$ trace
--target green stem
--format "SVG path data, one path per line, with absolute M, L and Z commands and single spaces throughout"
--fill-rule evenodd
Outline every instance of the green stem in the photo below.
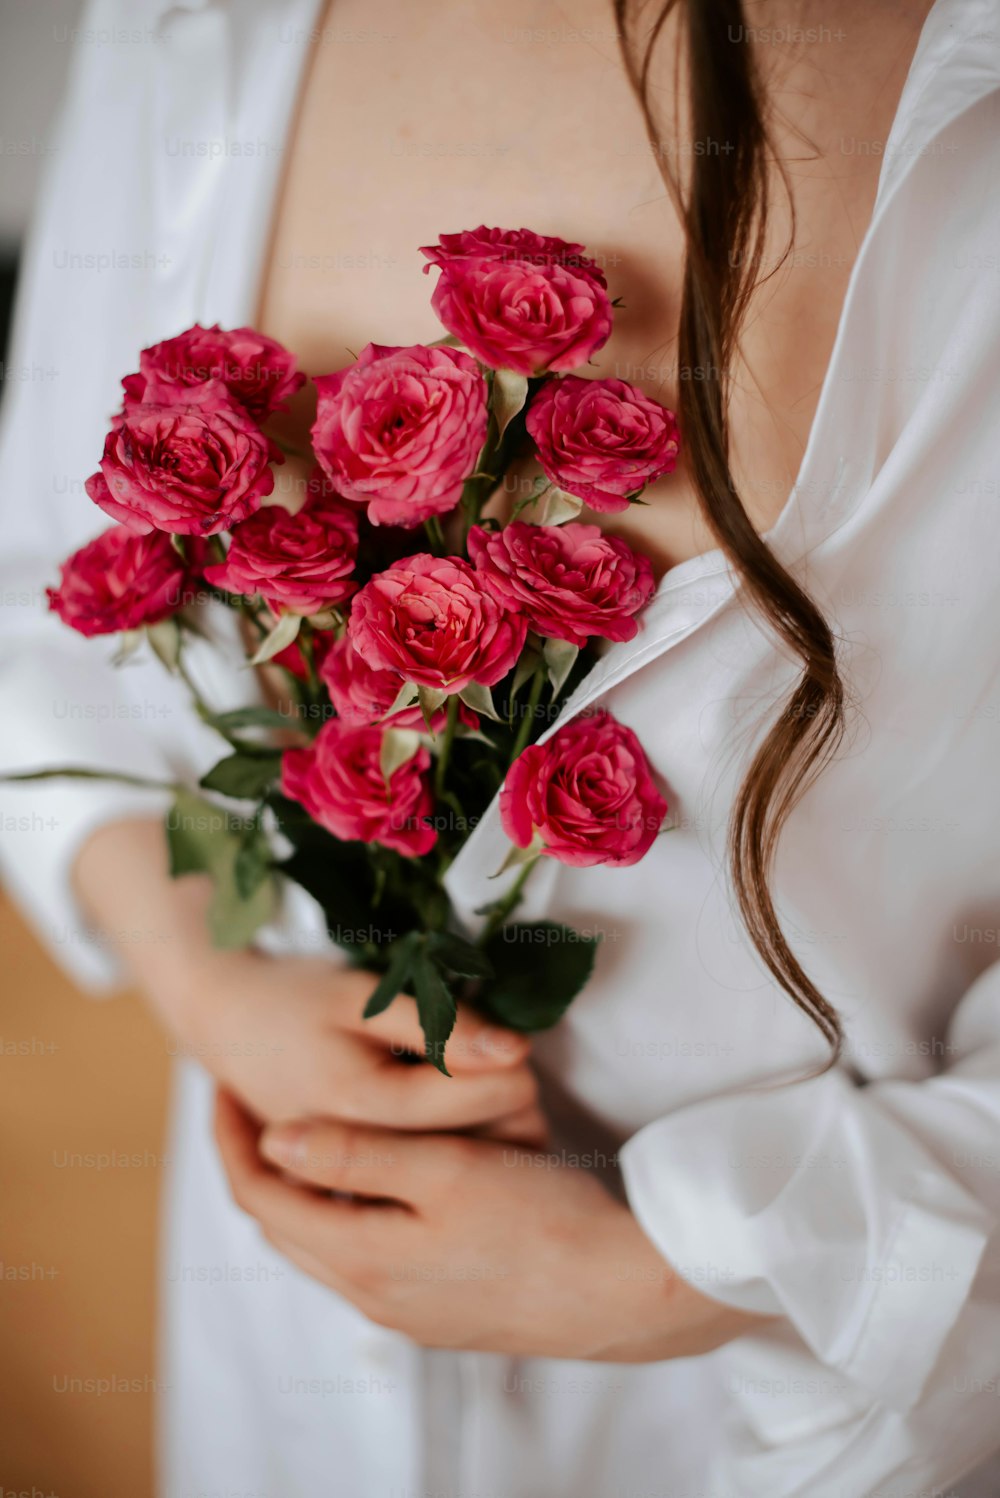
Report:
M 535 490 L 525 498 L 518 501 L 513 508 L 510 517 L 511 522 L 518 518 L 526 508 L 536 506 L 554 486 L 550 482 Z
M 314 455 L 311 450 L 302 448 L 293 443 L 278 437 L 271 436 L 270 440 L 287 456 L 291 456 L 306 459 L 313 459 Z
M 164 781 L 123 772 L 103 771 L 74 766 L 59 766 L 37 771 L 0 775 L 0 782 L 7 783 L 28 782 L 62 778 L 108 781 L 143 788 L 180 792 L 183 788 L 178 782 Z
M 315 663 L 314 647 L 309 625 L 304 623 L 300 630 L 296 640 L 307 668 L 310 691 L 318 698 L 322 689 Z
M 214 729 L 235 752 L 253 753 L 256 746 L 249 745 L 237 735 L 229 732 L 219 726 L 216 720 L 217 716 L 201 696 L 194 682 L 184 665 L 183 657 L 179 655 L 177 663 L 177 673 L 187 688 L 197 715 L 202 722 Z
M 446 723 L 437 760 L 435 776 L 435 792 L 439 799 L 444 799 L 446 793 L 445 780 L 448 764 L 457 726 L 459 709 L 459 697 L 454 694 L 448 698 Z
M 441 522 L 439 516 L 431 516 L 424 521 L 424 529 L 433 553 L 437 556 L 442 556 L 446 554 L 446 543 Z
M 482 508 L 499 481 L 494 475 L 490 474 L 485 478 L 471 478 L 467 480 L 462 494 L 461 505 L 463 512 L 463 548 L 467 541 L 468 535 L 473 525 L 478 522 Z
M 523 718 L 515 742 L 510 761 L 511 765 L 525 748 L 530 738 L 534 722 L 535 710 L 538 705 L 546 676 L 545 666 L 543 662 L 536 667 L 527 701 L 524 705 Z
M 213 727 L 234 748 L 241 748 L 239 741 L 218 727 L 213 721 L 216 715 L 205 702 L 184 664 L 182 656 L 178 656 L 176 668 L 177 673 L 189 691 L 197 716 L 209 726 Z
M 508 917 L 520 902 L 526 882 L 540 855 L 536 854 L 524 863 L 516 879 L 507 894 L 497 901 L 490 914 L 479 939 L 479 944 L 484 945 L 502 928 Z
M 251 621 L 257 630 L 260 640 L 265 639 L 270 632 L 270 627 L 262 616 L 263 610 L 260 606 L 254 605 L 250 599 L 244 597 L 240 599 L 238 606 Z

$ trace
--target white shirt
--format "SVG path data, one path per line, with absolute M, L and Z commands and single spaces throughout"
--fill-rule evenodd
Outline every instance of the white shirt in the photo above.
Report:
M 163 1266 L 167 1329 L 163 1491 L 170 1498 L 215 1487 L 283 1498 L 453 1491 L 465 1498 L 756 1498 L 907 1498 L 942 1491 L 994 1452 L 1000 1368 L 1000 859 L 998 855 L 1000 378 L 1000 29 L 988 0 L 937 0 L 923 31 L 885 154 L 873 220 L 860 248 L 802 469 L 770 541 L 833 621 L 853 699 L 848 741 L 782 833 L 774 884 L 783 926 L 800 960 L 845 1019 L 846 1064 L 821 1079 L 785 1084 L 823 1057 L 819 1035 L 767 976 L 734 916 L 723 843 L 734 792 L 765 725 L 786 699 L 796 670 L 742 606 L 720 553 L 685 562 L 666 575 L 634 641 L 611 647 L 565 711 L 599 700 L 636 731 L 668 788 L 675 825 L 632 870 L 537 870 L 530 908 L 605 934 L 593 983 L 536 1049 L 564 1146 L 596 1169 L 618 1151 L 631 1208 L 666 1260 L 709 1296 L 781 1319 L 703 1359 L 633 1368 L 428 1353 L 379 1328 L 274 1256 L 228 1200 L 208 1136 L 209 1083 L 193 1065 L 181 1066 L 172 1213 Z M 118 389 L 139 348 L 196 321 L 252 320 L 284 140 L 318 7 L 310 0 L 135 5 L 102 0 L 83 25 L 142 32 L 132 41 L 82 37 L 52 177 L 29 252 L 13 365 L 32 369 L 8 394 L 2 450 L 4 767 L 70 761 L 199 774 L 218 749 L 152 662 L 111 672 L 109 651 L 45 617 L 39 591 L 63 556 L 103 526 L 84 493 Z M 99 821 L 147 800 L 116 789 L 65 786 L 2 791 L 8 884 L 79 977 L 100 982 L 110 967 L 73 907 L 65 871 L 80 840 Z M 492 896 L 507 846 L 494 809 L 456 860 L 449 883 L 464 914 Z M 203 652 L 201 682 L 222 706 L 246 700 L 247 679 Z M 298 899 L 282 940 L 296 946 L 322 940 L 314 910 Z M 171 154 L 167 139 L 226 142 L 214 157 Z M 243 1265 L 257 1277 L 200 1279 L 192 1269 Z

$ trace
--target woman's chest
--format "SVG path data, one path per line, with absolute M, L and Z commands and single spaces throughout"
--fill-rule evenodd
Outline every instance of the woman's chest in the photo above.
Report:
M 401 344 L 440 337 L 419 249 L 443 232 L 485 223 L 528 227 L 584 242 L 606 271 L 613 296 L 622 298 L 613 335 L 593 363 L 593 374 L 620 377 L 676 409 L 682 380 L 714 378 L 714 370 L 678 367 L 677 335 L 684 235 L 660 169 L 685 175 L 696 153 L 732 151 L 725 139 L 694 140 L 680 131 L 653 148 L 621 60 L 610 3 L 586 0 L 572 27 L 554 5 L 407 7 L 381 4 L 376 22 L 357 0 L 336 0 L 319 26 L 285 160 L 284 181 L 261 291 L 259 325 L 292 347 L 312 374 L 343 367 L 367 341 Z M 797 168 L 797 249 L 756 302 L 746 335 L 745 370 L 734 384 L 732 412 L 735 472 L 752 519 L 765 530 L 776 518 L 796 476 L 820 389 L 864 216 L 874 196 L 879 157 L 840 154 L 836 161 L 837 191 L 816 189 L 829 175 L 829 163 Z M 676 474 L 649 491 L 650 507 L 621 521 L 664 568 L 713 545 L 683 463 Z M 772 256 L 777 260 L 788 223 L 776 212 Z M 835 119 L 823 117 L 823 133 L 836 138 Z M 298 412 L 300 435 L 309 414 Z

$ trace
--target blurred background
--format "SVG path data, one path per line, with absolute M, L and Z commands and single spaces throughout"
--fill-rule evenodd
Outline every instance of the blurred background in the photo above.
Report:
M 77 991 L 43 950 L 0 889 L 0 1495 L 30 1494 L 30 1498 L 146 1498 L 151 1492 L 152 1421 L 156 1376 L 154 1345 L 154 1261 L 164 1150 L 163 1133 L 169 1046 L 133 993 L 95 1001 Z M 72 52 L 72 34 L 83 8 L 72 0 L 0 0 L 0 394 L 18 371 L 8 365 L 9 322 L 21 249 L 41 176 L 53 151 L 52 129 Z M 17 834 L 0 828 L 0 860 L 15 857 Z

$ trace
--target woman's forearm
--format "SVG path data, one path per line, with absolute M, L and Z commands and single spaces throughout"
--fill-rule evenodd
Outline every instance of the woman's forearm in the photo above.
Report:
M 199 974 L 210 980 L 212 966 L 229 969 L 243 954 L 215 951 L 209 939 L 206 918 L 212 888 L 208 876 L 193 874 L 178 880 L 170 878 L 162 823 L 151 819 L 134 819 L 105 824 L 80 848 L 71 877 L 81 906 L 119 956 L 130 977 L 141 987 L 161 1021 L 171 1032 L 188 1034 L 212 982 L 196 982 Z

